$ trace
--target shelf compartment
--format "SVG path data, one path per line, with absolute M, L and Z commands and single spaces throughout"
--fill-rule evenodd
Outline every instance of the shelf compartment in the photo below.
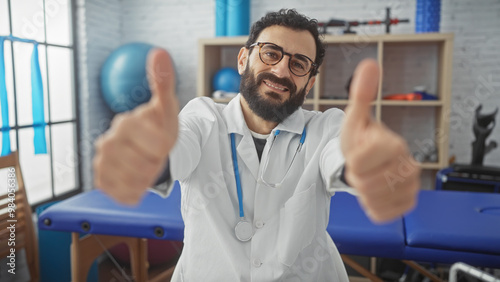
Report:
M 336 105 L 340 106 L 344 106 L 348 105 L 349 101 L 348 99 L 320 99 L 319 102 L 322 105 L 331 105 L 336 106 Z M 375 106 L 377 102 L 375 101 L 374 101 L 370 103 L 372 104 L 370 105 Z
M 378 42 L 373 43 L 365 43 L 360 45 L 348 43 L 331 43 L 327 45 L 324 61 L 319 74 L 320 78 L 318 82 L 320 85 L 319 99 L 347 99 L 348 95 L 346 88 L 348 82 L 356 67 L 363 59 L 370 58 L 377 59 L 378 55 Z
M 411 93 L 415 91 L 415 87 L 420 86 L 425 87 L 426 92 L 439 98 L 442 94 L 439 88 L 439 74 L 440 50 L 443 43 L 431 41 L 429 42 L 385 42 L 383 45 L 383 60 L 382 64 L 383 68 L 382 98 L 389 95 L 403 93 Z
M 321 111 L 323 112 L 331 108 L 337 108 L 343 110 L 341 111 L 345 111 L 347 104 L 342 105 L 340 104 L 331 104 L 329 105 L 325 104 L 321 104 L 319 107 L 319 111 Z M 372 104 L 371 111 L 371 116 L 375 121 L 376 117 L 376 107 L 373 105 Z
M 435 100 L 437 101 L 432 100 L 424 101 L 404 101 L 386 100 L 382 100 L 381 103 L 382 106 L 424 106 L 422 107 L 429 106 L 435 106 L 440 107 L 438 106 L 443 106 L 443 101 Z
M 447 160 L 445 155 L 443 155 L 443 146 L 449 146 L 440 140 L 438 132 L 440 119 L 441 107 L 416 107 L 408 106 L 392 107 L 383 107 L 381 116 L 381 120 L 387 127 L 401 135 L 407 142 L 411 154 L 429 155 L 431 151 L 436 150 L 436 160 L 431 163 L 437 163 L 436 167 L 442 166 Z M 429 162 L 429 160 L 423 160 L 424 165 L 423 168 L 434 168 Z

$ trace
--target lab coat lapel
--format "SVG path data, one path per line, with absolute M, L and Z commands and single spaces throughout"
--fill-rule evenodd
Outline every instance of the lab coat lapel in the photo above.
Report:
M 259 162 L 252 136 L 245 122 L 241 108 L 240 99 L 240 94 L 230 101 L 223 111 L 223 116 L 227 126 L 228 134 L 235 133 L 235 144 L 237 148 L 238 159 L 239 163 L 243 162 L 257 181 L 259 166 Z M 242 169 L 240 168 L 240 174 Z
M 297 110 L 276 127 L 277 130 L 286 131 L 291 132 L 297 134 L 302 134 L 302 132 L 305 126 L 305 121 L 304 112 L 300 108 Z
M 244 134 L 240 142 L 237 146 L 237 150 L 238 154 L 240 160 L 242 160 L 250 171 L 256 181 L 257 179 L 259 167 L 259 162 L 253 139 L 250 134 Z

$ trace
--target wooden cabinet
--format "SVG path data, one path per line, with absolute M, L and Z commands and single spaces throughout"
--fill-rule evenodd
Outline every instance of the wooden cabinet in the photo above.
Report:
M 423 169 L 436 170 L 448 166 L 448 146 L 453 44 L 453 34 L 428 33 L 426 34 L 391 35 L 348 35 L 338 36 L 326 35 L 324 39 L 327 49 L 324 61 L 321 67 L 314 87 L 303 107 L 308 109 L 322 111 L 332 107 L 345 108 L 348 103 L 346 85 L 356 66 L 361 60 L 368 57 L 377 59 L 382 70 L 377 97 L 372 104 L 374 119 L 383 122 L 406 139 L 413 153 L 426 153 L 433 146 L 437 153 L 421 163 Z M 246 37 L 224 37 L 199 40 L 199 58 L 197 96 L 210 96 L 212 92 L 211 79 L 221 67 L 236 67 L 238 52 L 247 40 Z M 438 100 L 386 100 L 388 95 L 403 93 L 411 93 L 417 85 L 425 87 L 426 92 L 436 96 Z M 219 102 L 226 103 L 228 99 L 215 99 Z

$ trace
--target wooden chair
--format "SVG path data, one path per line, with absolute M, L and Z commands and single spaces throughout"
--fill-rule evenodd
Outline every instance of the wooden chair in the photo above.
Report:
M 39 263 L 37 239 L 35 233 L 32 217 L 31 207 L 28 203 L 17 150 L 9 155 L 0 158 L 0 170 L 7 172 L 7 179 L 6 183 L 1 183 L 0 200 L 0 258 L 11 256 L 11 248 L 15 249 L 15 256 L 16 274 L 19 267 L 18 254 L 18 250 L 25 248 L 26 259 L 30 274 L 30 281 L 39 281 Z M 12 207 L 12 201 L 15 205 L 14 211 L 8 207 Z M 12 184 L 17 190 L 10 190 Z M 15 226 L 15 232 L 10 232 L 14 230 L 10 226 Z M 11 267 L 7 266 L 7 270 Z

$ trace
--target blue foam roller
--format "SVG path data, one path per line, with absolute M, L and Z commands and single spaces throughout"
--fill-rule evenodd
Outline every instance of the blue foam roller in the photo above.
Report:
M 227 0 L 216 0 L 215 15 L 215 36 L 226 36 L 227 34 Z
M 249 34 L 250 26 L 250 0 L 227 0 L 227 36 L 240 36 Z
M 440 19 L 441 7 L 441 0 L 417 0 L 416 5 L 415 30 L 417 33 L 426 32 L 438 32 L 439 30 Z

